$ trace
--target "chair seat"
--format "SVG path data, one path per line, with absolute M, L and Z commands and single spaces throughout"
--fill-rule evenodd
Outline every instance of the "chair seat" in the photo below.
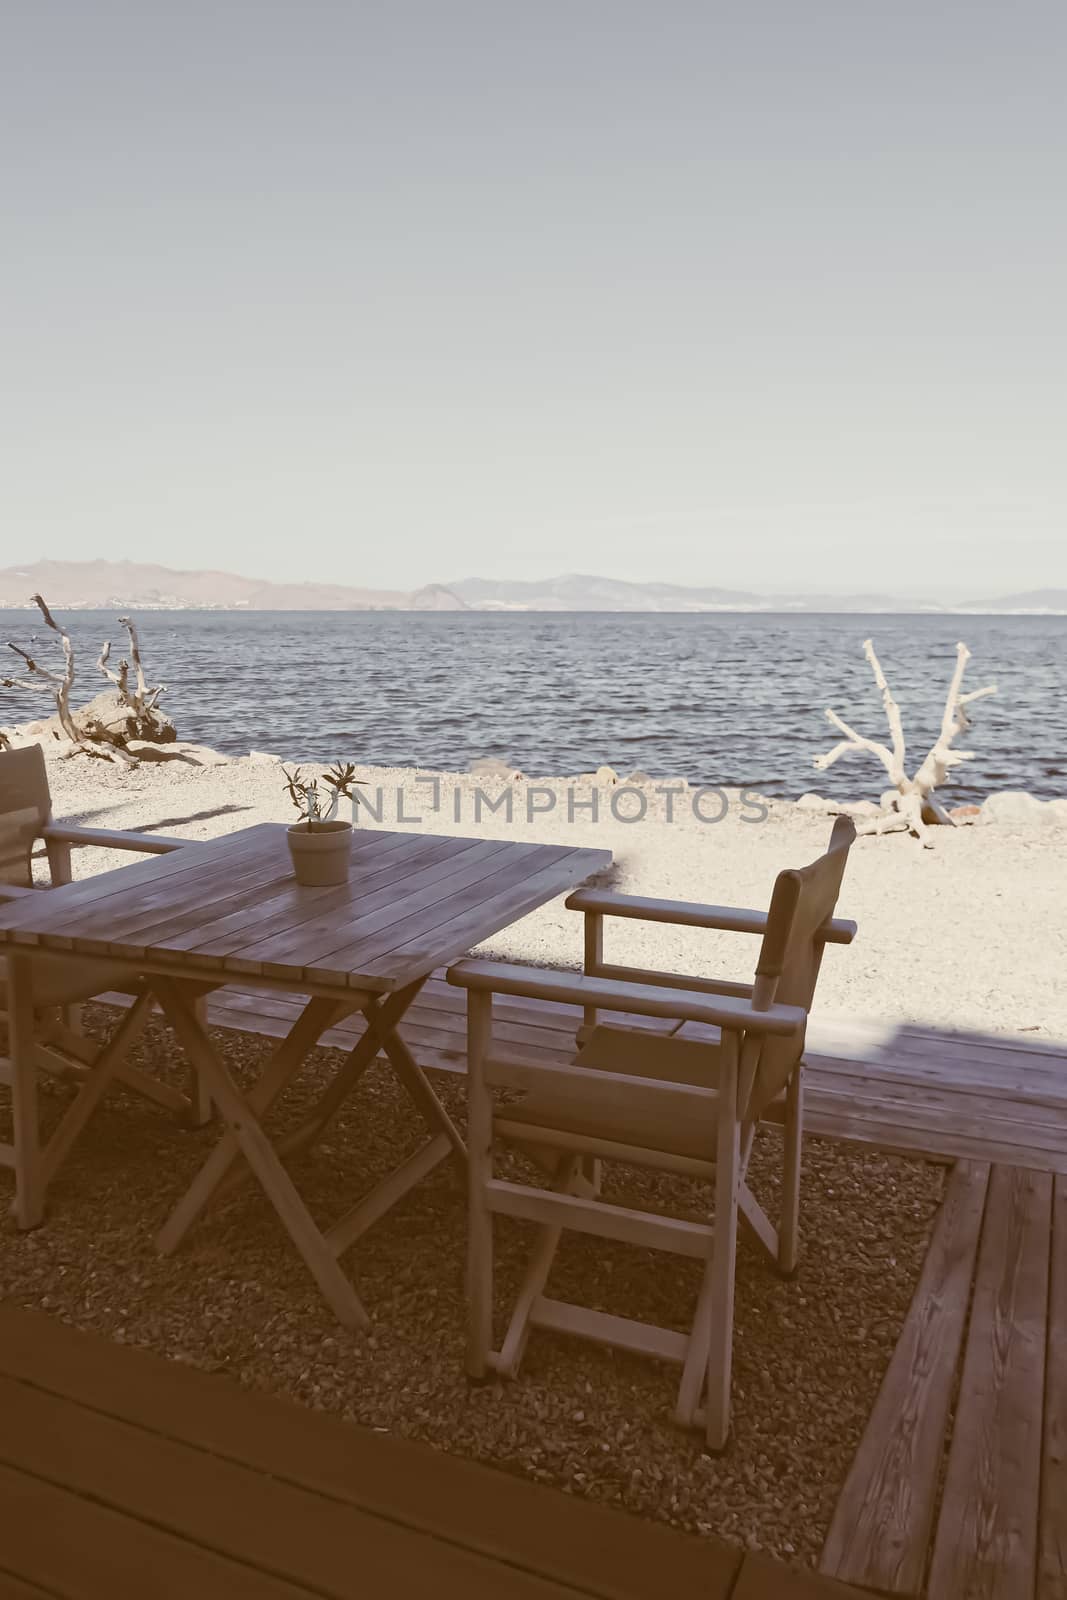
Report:
M 129 968 L 72 955 L 68 958 L 38 958 L 33 961 L 33 980 L 34 1002 L 36 1009 L 77 1003 L 110 990 L 126 993 L 132 992 L 135 986 Z M 7 1013 L 8 1007 L 7 960 L 0 954 L 0 1014 Z
M 586 1044 L 575 1056 L 575 1065 L 590 1069 L 587 1085 L 578 1076 L 568 1080 L 565 1087 L 540 1087 L 525 1092 L 521 1099 L 501 1109 L 501 1120 L 526 1126 L 549 1128 L 580 1141 L 584 1137 L 710 1163 L 714 1162 L 717 1101 L 697 1092 L 686 1104 L 684 1085 L 700 1091 L 717 1089 L 717 1047 L 712 1043 L 603 1024 L 593 1029 Z M 635 1081 L 605 1096 L 601 1072 L 623 1075 Z

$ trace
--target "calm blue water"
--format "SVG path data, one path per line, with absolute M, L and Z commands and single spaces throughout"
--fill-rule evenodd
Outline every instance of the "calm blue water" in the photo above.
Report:
M 965 686 L 998 682 L 998 696 L 975 706 L 974 727 L 963 744 L 977 753 L 950 792 L 964 800 L 1002 788 L 1025 788 L 1045 796 L 1067 794 L 1067 617 L 1015 617 L 794 615 L 273 613 L 145 612 L 138 618 L 149 677 L 170 686 L 164 701 L 182 736 L 237 754 L 256 748 L 299 757 L 464 770 L 477 756 L 501 756 L 531 775 L 572 775 L 605 764 L 713 784 L 745 784 L 772 795 L 794 797 L 810 789 L 844 798 L 878 794 L 885 784 L 872 758 L 846 757 L 827 773 L 814 773 L 812 758 L 837 740 L 822 712 L 830 704 L 863 733 L 883 739 L 885 720 L 861 647 L 871 634 L 902 710 L 910 754 L 920 760 L 936 734 L 958 637 L 973 651 Z M 117 658 L 124 639 L 111 612 L 66 612 L 81 664 L 79 702 L 105 685 L 92 664 L 109 633 Z M 0 722 L 48 714 L 44 698 L 0 689 Z M 36 612 L 0 612 L 0 639 L 42 637 Z

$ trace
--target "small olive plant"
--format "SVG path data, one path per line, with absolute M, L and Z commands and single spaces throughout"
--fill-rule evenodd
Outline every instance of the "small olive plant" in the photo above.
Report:
M 362 784 L 362 780 L 356 779 L 354 764 L 337 762 L 319 777 L 303 778 L 303 768 L 297 767 L 291 772 L 283 767 L 287 792 L 293 804 L 306 822 L 309 833 L 315 823 L 329 820 L 334 814 L 342 797 L 354 800 L 353 786 Z

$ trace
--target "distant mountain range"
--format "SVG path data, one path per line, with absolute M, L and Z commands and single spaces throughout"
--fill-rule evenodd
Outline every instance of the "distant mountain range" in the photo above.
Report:
M 509 581 L 471 577 L 445 585 L 431 583 L 411 591 L 389 591 L 322 583 L 275 583 L 217 571 L 185 571 L 136 562 L 69 562 L 44 560 L 0 570 L 0 608 L 26 607 L 32 593 L 41 592 L 53 607 L 64 609 L 328 610 L 690 612 L 843 612 L 866 613 L 934 612 L 1067 614 L 1067 589 L 1048 589 L 955 604 L 883 594 L 822 594 L 790 595 L 657 583 L 641 584 L 577 573 L 539 581 Z
M 105 609 L 330 610 L 464 610 L 465 602 L 439 584 L 429 584 L 413 591 L 386 591 L 320 583 L 287 584 L 249 578 L 221 571 L 177 570 L 157 565 L 123 561 L 64 562 L 47 560 L 0 570 L 0 608 L 25 606 L 31 593 L 41 592 L 52 607 L 67 609 Z

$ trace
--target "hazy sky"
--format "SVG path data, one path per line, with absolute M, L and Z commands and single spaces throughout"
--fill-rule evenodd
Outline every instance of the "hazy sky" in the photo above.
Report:
M 347 0 L 128 0 L 0 0 L 0 320 L 0 567 L 35 554 L 142 558 L 268 575 L 403 587 L 470 574 L 532 578 L 572 570 L 738 586 L 910 589 L 970 595 L 1067 582 L 1067 11 L 1065 0 L 777 0 Z

